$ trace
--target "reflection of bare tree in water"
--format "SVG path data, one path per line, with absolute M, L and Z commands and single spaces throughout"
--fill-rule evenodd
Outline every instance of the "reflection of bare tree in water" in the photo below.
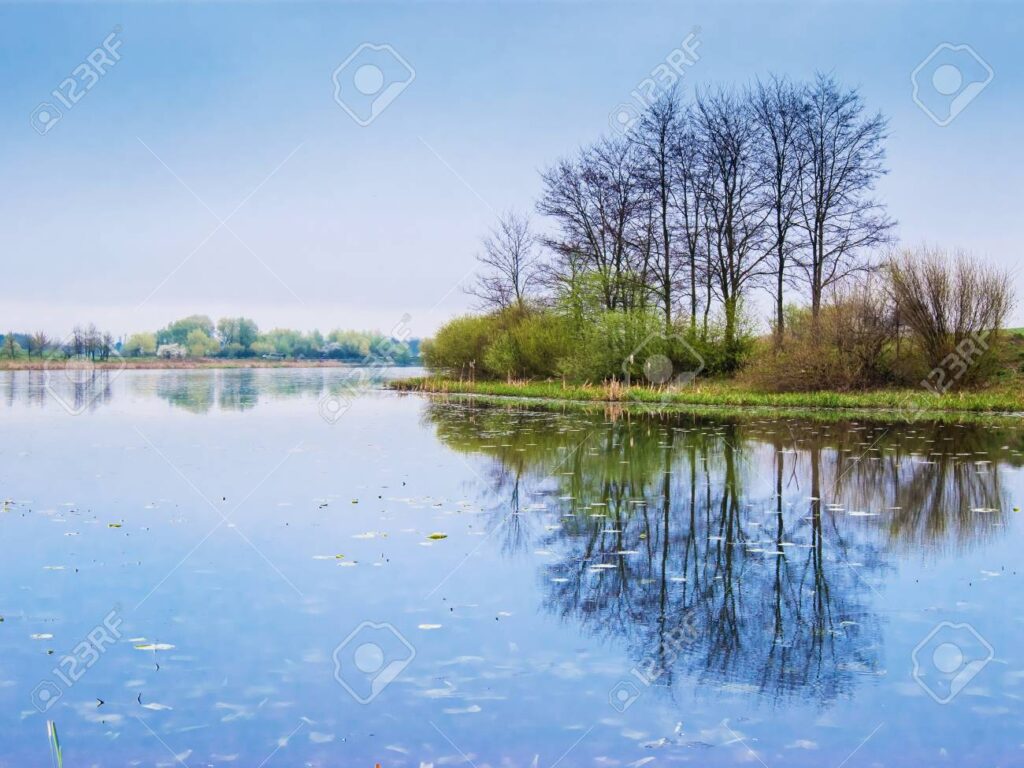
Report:
M 441 441 L 453 446 L 472 446 L 465 452 L 488 455 L 492 460 L 481 471 L 487 483 L 483 505 L 491 511 L 487 526 L 492 530 L 500 527 L 503 552 L 508 555 L 526 553 L 539 546 L 543 528 L 538 512 L 556 505 L 561 479 L 575 467 L 579 467 L 579 454 L 594 429 L 590 421 L 577 421 L 553 414 L 538 414 L 510 411 L 499 422 L 490 418 L 491 412 L 456 404 L 444 405 L 445 419 L 435 419 L 436 405 L 428 409 L 425 421 L 435 424 Z
M 76 413 L 94 410 L 110 402 L 112 398 L 112 384 L 119 372 L 100 369 L 65 367 L 63 363 L 55 363 L 43 370 L 5 371 L 0 373 L 0 390 L 7 408 L 18 402 L 41 407 L 51 404 L 56 407 L 65 407 Z
M 961 546 L 988 531 L 1002 511 L 980 514 L 970 509 L 1001 508 L 998 455 L 979 465 L 982 453 L 1004 443 L 1007 436 L 975 428 L 928 426 L 905 431 L 841 424 L 717 421 L 694 418 L 628 417 L 613 419 L 434 404 L 426 412 L 444 442 L 457 450 L 490 455 L 496 518 L 514 512 L 502 531 L 507 552 L 539 545 L 552 553 L 553 561 L 542 570 L 548 610 L 580 623 L 588 633 L 623 641 L 640 664 L 665 671 L 657 681 L 671 686 L 674 674 L 685 673 L 704 683 L 756 690 L 775 700 L 798 694 L 825 703 L 852 691 L 859 677 L 879 671 L 881 624 L 868 605 L 889 566 L 890 544 L 911 541 L 939 549 L 953 539 Z M 528 501 L 539 491 L 547 510 L 534 511 Z M 584 432 L 593 435 L 582 449 L 566 454 Z M 953 428 L 957 441 L 942 449 Z
M 858 510 L 878 514 L 882 519 L 890 540 L 908 546 L 959 548 L 995 534 L 1008 506 L 999 476 L 998 465 L 1003 444 L 999 435 L 980 428 L 965 428 L 958 425 L 931 425 L 910 430 L 901 444 L 875 457 L 857 462 L 857 471 L 838 474 L 835 483 L 836 493 L 853 500 Z

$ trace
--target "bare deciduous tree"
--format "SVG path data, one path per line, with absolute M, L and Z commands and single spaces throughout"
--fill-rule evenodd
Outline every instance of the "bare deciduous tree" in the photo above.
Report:
M 826 289 L 866 266 L 863 253 L 888 241 L 894 224 L 872 194 L 876 182 L 886 172 L 883 163 L 887 123 L 880 113 L 866 116 L 864 103 L 856 89 L 843 89 L 833 78 L 819 74 L 803 95 L 806 103 L 800 130 L 800 204 L 801 224 L 807 235 L 807 253 L 801 264 L 810 293 L 812 317 L 818 318 Z
M 640 146 L 646 186 L 651 199 L 650 212 L 657 226 L 656 236 L 650 240 L 656 251 L 655 280 L 655 292 L 662 305 L 666 332 L 672 328 L 674 293 L 680 263 L 673 247 L 674 187 L 679 175 L 674 166 L 679 159 L 677 155 L 680 130 L 680 106 L 675 92 L 669 92 L 653 103 L 645 113 L 632 137 Z
M 803 167 L 800 149 L 801 127 L 805 118 L 805 104 L 798 89 L 786 79 L 772 76 L 766 82 L 758 81 L 750 93 L 751 107 L 754 118 L 761 132 L 761 170 L 769 215 L 768 222 L 775 308 L 775 334 L 776 346 L 781 345 L 785 328 L 784 297 L 789 259 L 796 247 L 791 232 L 797 220 L 801 174 Z
M 497 223 L 482 241 L 482 251 L 477 258 L 484 271 L 467 291 L 481 300 L 485 307 L 500 309 L 513 307 L 524 309 L 534 296 L 539 276 L 539 242 L 532 230 L 528 215 L 509 210 L 500 216 Z
M 47 334 L 41 330 L 29 336 L 29 353 L 35 352 L 41 358 L 42 358 L 51 342 Z
M 749 285 L 765 274 L 767 255 L 764 245 L 768 212 L 764 204 L 763 183 L 758 166 L 758 128 L 749 102 L 734 92 L 718 90 L 701 94 L 697 99 L 696 108 L 703 158 L 708 170 L 706 198 L 716 288 L 723 307 L 727 356 L 732 356 L 738 330 L 740 304 Z M 731 360 L 730 367 L 739 361 Z
M 544 190 L 537 207 L 540 213 L 554 218 L 562 232 L 546 241 L 556 254 L 572 253 L 581 257 L 589 273 L 595 276 L 605 309 L 626 311 L 644 303 L 647 286 L 638 284 L 637 275 L 647 270 L 645 259 L 650 251 L 638 246 L 637 237 L 644 229 L 646 199 L 636 146 L 627 138 L 605 140 L 580 152 L 576 159 L 561 161 L 541 174 Z
M 676 216 L 676 223 L 682 239 L 683 258 L 686 263 L 686 278 L 688 282 L 690 325 L 691 332 L 696 332 L 699 297 L 698 284 L 707 285 L 711 273 L 705 268 L 709 254 L 706 245 L 706 193 L 709 188 L 707 167 L 703 161 L 700 142 L 695 127 L 694 115 L 692 109 L 681 109 L 677 121 L 677 132 L 673 143 L 672 162 L 673 179 L 671 199 Z M 705 316 L 711 305 L 705 296 Z

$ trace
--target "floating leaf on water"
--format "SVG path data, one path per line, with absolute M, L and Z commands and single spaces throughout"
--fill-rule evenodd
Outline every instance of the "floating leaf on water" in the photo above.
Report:
M 108 527 L 111 528 L 121 528 L 123 524 L 119 523 L 108 523 Z
M 447 534 L 439 532 L 433 532 L 427 536 L 428 539 L 435 540 L 440 540 L 445 539 L 449 536 Z

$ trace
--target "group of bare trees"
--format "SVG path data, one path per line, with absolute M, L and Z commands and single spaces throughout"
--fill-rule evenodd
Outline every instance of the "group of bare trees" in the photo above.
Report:
M 64 341 L 61 350 L 66 356 L 86 356 L 93 360 L 107 360 L 115 349 L 115 340 L 110 332 L 100 332 L 93 323 L 84 328 L 78 325 L 74 327 L 69 338 Z
M 629 134 L 604 138 L 545 169 L 537 209 L 551 224 L 543 237 L 532 235 L 525 217 L 508 213 L 485 244 L 484 275 L 474 291 L 489 306 L 503 308 L 533 299 L 621 312 L 658 311 L 666 326 L 706 336 L 710 317 L 721 321 L 727 348 L 736 341 L 743 303 L 754 289 L 768 289 L 773 297 L 775 332 L 781 342 L 790 292 L 806 297 L 816 317 L 828 290 L 869 265 L 878 246 L 888 241 L 894 224 L 874 195 L 876 182 L 884 173 L 885 118 L 868 110 L 859 93 L 822 74 L 808 84 L 774 76 L 742 89 L 706 88 L 686 102 L 671 92 L 652 104 Z

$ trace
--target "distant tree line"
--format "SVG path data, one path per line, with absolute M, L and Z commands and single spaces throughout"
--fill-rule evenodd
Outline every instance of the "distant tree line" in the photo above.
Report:
M 215 323 L 206 315 L 192 315 L 173 322 L 155 332 L 134 333 L 122 340 L 116 340 L 112 334 L 99 331 L 94 325 L 76 326 L 66 339 L 54 339 L 42 332 L 32 334 L 9 332 L 0 338 L 0 349 L 5 357 L 84 356 L 97 361 L 105 360 L 115 353 L 125 357 L 187 357 L 329 359 L 357 362 L 382 359 L 400 365 L 415 362 L 419 357 L 419 340 L 410 338 L 405 334 L 400 338 L 374 331 L 333 330 L 325 336 L 317 330 L 309 332 L 281 328 L 261 332 L 254 320 L 244 317 L 222 318 Z
M 823 320 L 841 302 L 851 309 L 850 290 L 899 264 L 891 258 L 894 222 L 876 195 L 876 184 L 885 173 L 886 118 L 867 107 L 858 91 L 822 74 L 804 84 L 773 76 L 743 88 L 706 87 L 686 102 L 674 92 L 661 95 L 626 134 L 607 136 L 554 163 L 541 172 L 542 189 L 536 208 L 544 223 L 537 228 L 526 213 L 505 212 L 483 242 L 478 280 L 469 288 L 486 314 L 455 319 L 425 347 L 425 360 L 434 367 L 500 376 L 562 376 L 593 380 L 644 375 L 643 361 L 656 354 L 709 373 L 736 374 L 758 350 L 750 301 L 756 291 L 768 292 L 772 302 L 770 346 L 775 359 L 784 360 L 787 347 L 810 338 L 814 345 L 827 342 Z M 988 321 L 1000 328 L 1012 303 L 1005 275 L 992 273 L 981 291 L 1003 293 Z M 892 302 L 885 346 L 915 330 Z M 875 290 L 907 303 L 907 292 L 889 291 L 889 281 L 876 281 Z M 942 329 L 929 354 L 929 362 L 952 340 Z

